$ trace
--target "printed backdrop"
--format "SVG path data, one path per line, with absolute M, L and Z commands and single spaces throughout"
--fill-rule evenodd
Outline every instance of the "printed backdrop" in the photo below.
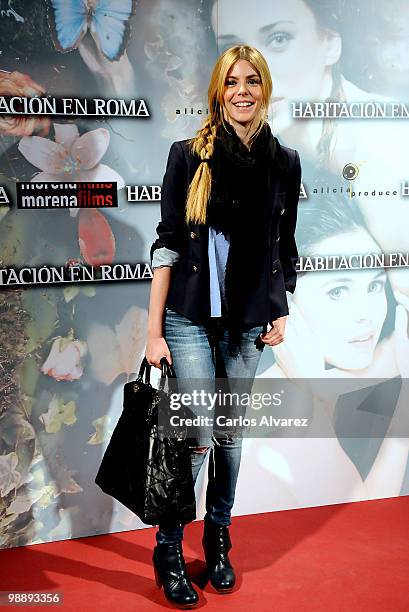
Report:
M 136 186 L 160 186 L 171 142 L 193 136 L 207 112 L 206 91 L 210 73 L 218 53 L 239 42 L 256 46 L 268 60 L 273 80 L 273 100 L 270 112 L 271 128 L 282 144 L 299 150 L 304 174 L 296 233 L 300 256 L 409 252 L 409 204 L 407 146 L 409 118 L 294 118 L 292 102 L 409 102 L 409 2 L 402 0 L 286 0 L 253 0 L 200 0 L 49 0 L 0 0 L 0 95 L 144 99 L 150 111 L 150 118 L 0 117 L 0 267 L 64 266 L 72 260 L 90 264 L 147 262 L 159 217 L 159 201 L 133 201 Z M 109 437 L 121 412 L 123 383 L 135 376 L 144 353 L 150 280 L 0 289 L 0 547 L 9 547 L 144 527 L 137 517 L 99 490 L 93 481 Z M 408 327 L 409 279 L 407 267 L 301 272 L 287 324 L 285 343 L 263 351 L 257 377 L 310 379 L 305 401 L 321 416 L 332 416 L 332 435 L 324 438 L 293 437 L 246 439 L 234 513 L 242 514 L 409 494 L 408 438 L 387 438 L 387 431 L 405 412 L 400 383 L 408 377 L 409 351 Z M 119 208 L 110 211 L 16 210 L 16 182 L 29 181 L 117 181 Z M 384 436 L 346 436 L 363 422 L 368 433 L 374 413 L 384 415 Z M 346 381 L 341 393 L 325 399 L 318 396 L 319 381 L 339 377 Z M 197 482 L 199 518 L 203 516 L 205 471 Z M 119 25 L 109 40 L 104 36 L 108 19 Z

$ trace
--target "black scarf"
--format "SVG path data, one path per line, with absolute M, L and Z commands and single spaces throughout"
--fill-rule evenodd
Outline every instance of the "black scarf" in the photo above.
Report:
M 243 321 L 245 308 L 261 279 L 261 272 L 269 255 L 267 251 L 268 239 L 267 207 L 271 206 L 269 199 L 271 173 L 275 163 L 276 154 L 280 147 L 277 140 L 273 137 L 269 125 L 265 123 L 249 151 L 229 124 L 226 129 L 221 126 L 218 130 L 211 162 L 212 180 L 212 190 L 207 212 L 207 223 L 228 237 L 230 241 L 229 255 L 227 260 L 225 281 L 227 312 L 222 313 L 232 341 L 237 341 L 239 332 L 244 328 Z M 266 300 L 269 292 L 266 287 Z
M 233 228 L 237 226 L 243 213 L 250 217 L 249 212 L 257 212 L 252 208 L 255 204 L 259 210 L 260 200 L 254 202 L 254 194 L 263 191 L 268 187 L 267 180 L 267 170 L 269 164 L 273 164 L 277 147 L 277 141 L 273 138 L 268 124 L 264 124 L 262 129 L 252 144 L 250 150 L 244 145 L 231 125 L 227 123 L 225 129 L 222 125 L 218 128 L 214 146 L 214 152 L 211 160 L 212 182 L 211 196 L 207 211 L 207 223 L 214 228 L 229 237 Z

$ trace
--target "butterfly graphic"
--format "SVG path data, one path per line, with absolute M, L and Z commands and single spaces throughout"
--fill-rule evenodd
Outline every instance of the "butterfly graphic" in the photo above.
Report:
M 136 0 L 48 0 L 49 4 L 48 16 L 53 36 L 54 46 L 61 52 L 67 52 L 77 49 L 85 35 L 89 31 L 99 50 L 109 61 L 117 61 L 123 54 L 128 40 L 130 29 L 129 19 L 134 13 Z

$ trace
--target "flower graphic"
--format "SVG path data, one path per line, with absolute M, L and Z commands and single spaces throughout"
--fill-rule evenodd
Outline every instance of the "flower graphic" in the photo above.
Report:
M 87 209 L 79 210 L 78 241 L 81 254 L 85 261 L 90 265 L 98 267 L 104 264 L 112 264 L 115 253 L 115 237 L 108 222 L 102 213 L 97 210 Z
M 116 182 L 118 190 L 124 187 L 124 179 L 109 166 L 99 163 L 109 146 L 110 136 L 109 131 L 103 127 L 85 133 L 80 136 L 77 126 L 73 124 L 54 124 L 55 142 L 49 139 L 37 136 L 23 137 L 18 146 L 21 153 L 29 162 L 42 171 L 30 179 L 35 182 L 64 182 L 68 181 L 75 182 Z
M 145 349 L 146 341 L 147 311 L 132 305 L 124 315 L 119 323 L 112 327 L 96 322 L 92 324 L 87 339 L 87 344 L 91 360 L 91 367 L 96 379 L 102 382 L 106 385 L 110 385 L 118 376 L 124 373 L 130 375 L 137 372 Z
M 29 137 L 35 130 L 45 136 L 49 131 L 50 121 L 47 117 L 36 117 L 21 115 L 16 116 L 6 115 L 0 116 L 0 131 L 13 136 L 22 137 Z M 34 81 L 27 75 L 16 71 L 10 72 L 4 71 L 0 71 L 0 95 L 5 96 L 13 96 L 34 97 L 45 93 L 45 89 Z
M 64 380 L 71 381 L 79 379 L 83 373 L 83 367 L 81 361 L 87 350 L 87 346 L 85 342 L 78 340 L 74 340 L 73 330 L 70 330 L 69 334 L 65 337 L 58 336 L 54 341 L 49 355 L 44 363 L 41 367 L 41 372 L 52 377 L 58 381 Z

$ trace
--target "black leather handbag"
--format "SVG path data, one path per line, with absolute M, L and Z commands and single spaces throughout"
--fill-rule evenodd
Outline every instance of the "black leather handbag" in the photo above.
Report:
M 114 430 L 95 479 L 96 484 L 106 493 L 112 496 L 132 511 L 146 524 L 154 525 L 164 522 L 171 524 L 175 522 L 188 523 L 196 518 L 196 507 L 189 446 L 185 433 L 180 429 L 172 435 L 171 429 L 162 426 L 158 421 L 159 405 L 164 417 L 169 409 L 169 393 L 164 388 L 167 379 L 169 389 L 171 380 L 176 378 L 174 370 L 163 357 L 161 361 L 161 378 L 158 390 L 150 385 L 150 375 L 151 367 L 144 357 L 137 379 L 124 385 L 123 411 Z

